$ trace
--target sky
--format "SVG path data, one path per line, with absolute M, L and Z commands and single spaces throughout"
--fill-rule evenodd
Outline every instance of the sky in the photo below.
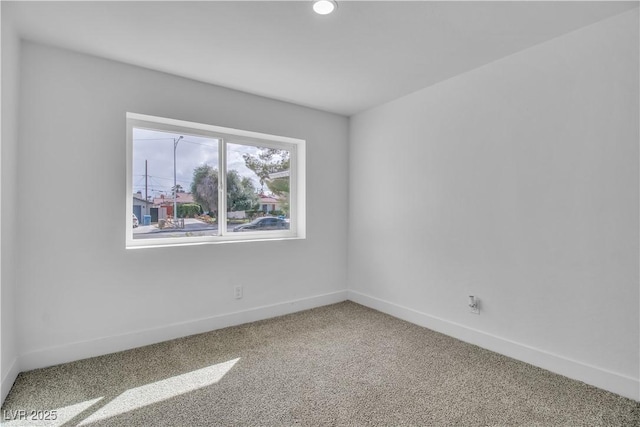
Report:
M 157 197 L 161 194 L 170 195 L 174 184 L 173 175 L 173 153 L 174 141 L 183 136 L 179 142 L 176 151 L 176 183 L 182 186 L 185 192 L 190 192 L 194 168 L 206 164 L 218 168 L 218 140 L 199 136 L 135 128 L 133 128 L 133 174 L 132 178 L 133 192 L 141 191 L 144 198 L 145 190 L 145 160 L 147 161 L 148 195 L 152 197 Z M 242 156 L 244 153 L 257 154 L 258 147 L 228 143 L 227 151 L 228 170 L 236 169 L 242 177 L 249 177 L 254 183 L 256 190 L 261 188 L 258 178 L 255 173 L 246 167 Z

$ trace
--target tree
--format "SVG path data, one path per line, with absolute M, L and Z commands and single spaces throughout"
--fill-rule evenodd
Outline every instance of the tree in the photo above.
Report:
M 278 178 L 271 180 L 270 175 L 274 173 L 286 171 L 290 169 L 290 153 L 286 150 L 267 148 L 263 148 L 257 155 L 243 154 L 243 158 L 245 162 L 246 167 L 253 171 L 258 177 L 262 186 L 266 183 L 269 190 L 276 194 L 289 193 L 289 179 Z
M 235 211 L 245 211 L 250 209 L 257 203 L 257 199 L 256 191 L 251 180 L 246 177 L 240 177 L 239 173 L 235 170 L 227 171 L 227 210 L 232 212 Z
M 290 179 L 288 175 L 275 178 L 271 177 L 274 173 L 290 171 L 290 152 L 286 150 L 267 148 L 262 148 L 258 155 L 244 154 L 243 156 L 246 167 L 253 171 L 259 177 L 262 187 L 266 184 L 269 190 L 274 194 L 281 197 L 280 205 L 285 214 L 289 214 Z
M 283 196 L 288 196 L 290 189 L 290 181 L 288 175 L 287 177 L 277 178 L 271 179 L 265 182 L 271 192 L 277 195 Z
M 183 187 L 179 184 L 176 185 L 171 188 L 172 195 L 175 195 L 176 193 L 180 193 L 185 191 L 184 190 Z
M 205 211 L 213 212 L 217 213 L 218 207 L 218 170 L 206 164 L 204 164 L 194 169 L 191 187 L 192 193 L 195 201 L 201 205 Z M 251 209 L 257 202 L 256 192 L 252 182 L 249 178 L 241 177 L 236 170 L 227 171 L 227 211 L 242 211 Z
M 204 211 L 209 212 L 217 212 L 218 196 L 218 170 L 207 164 L 203 164 L 203 165 L 196 167 L 193 172 L 193 177 L 191 186 L 191 190 L 194 200 L 203 207 Z

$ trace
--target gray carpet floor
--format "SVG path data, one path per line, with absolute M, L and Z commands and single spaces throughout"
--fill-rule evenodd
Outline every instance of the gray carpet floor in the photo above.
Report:
M 4 416 L 17 415 L 2 425 L 185 426 L 235 425 L 258 426 L 323 425 L 528 426 L 640 426 L 640 404 L 616 395 L 480 348 L 350 302 L 345 302 L 276 318 L 214 331 L 126 351 L 27 372 L 20 374 L 2 408 Z M 43 421 L 24 420 L 19 410 L 27 411 L 27 415 L 44 418 L 48 413 L 31 411 L 55 411 L 57 420 Z

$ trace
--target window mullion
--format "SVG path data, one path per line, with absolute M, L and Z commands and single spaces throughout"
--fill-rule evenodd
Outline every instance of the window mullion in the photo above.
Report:
M 218 147 L 219 151 L 218 160 L 219 161 L 218 168 L 219 173 L 218 182 L 218 235 L 223 236 L 227 234 L 227 215 L 226 178 L 227 174 L 226 171 L 227 167 L 226 160 L 227 154 L 226 139 L 220 138 Z
M 289 168 L 290 177 L 289 186 L 290 184 L 289 201 L 289 207 L 290 227 L 296 230 L 297 224 L 297 156 L 297 151 L 296 147 L 290 147 L 290 170 Z

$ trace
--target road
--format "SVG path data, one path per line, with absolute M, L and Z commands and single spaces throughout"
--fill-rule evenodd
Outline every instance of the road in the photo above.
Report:
M 217 224 L 211 225 L 197 219 L 189 218 L 185 218 L 185 227 L 182 229 L 159 229 L 156 224 L 147 226 L 141 225 L 133 229 L 133 239 L 139 239 L 163 238 L 180 237 L 205 236 L 216 235 L 218 228 Z M 227 227 L 227 232 L 231 232 L 232 230 L 237 224 L 229 224 Z

